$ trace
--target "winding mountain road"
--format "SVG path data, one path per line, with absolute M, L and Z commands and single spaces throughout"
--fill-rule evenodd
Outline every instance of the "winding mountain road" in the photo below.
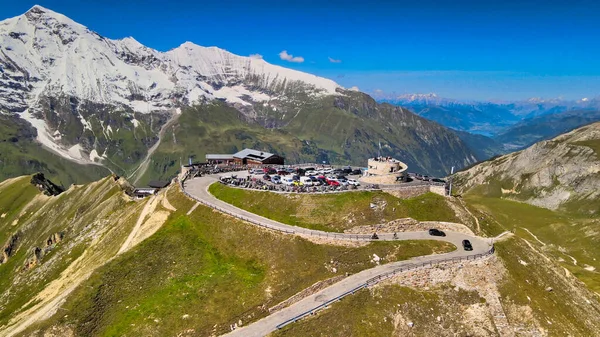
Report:
M 194 199 L 208 206 L 260 226 L 285 233 L 303 236 L 329 237 L 338 240 L 383 241 L 408 240 L 436 240 L 450 242 L 456 246 L 457 250 L 449 253 L 424 256 L 382 265 L 356 273 L 324 289 L 262 319 L 249 325 L 234 330 L 224 336 L 242 336 L 247 337 L 264 336 L 288 323 L 292 322 L 315 311 L 344 296 L 376 283 L 394 273 L 426 264 L 433 264 L 451 260 L 464 260 L 488 254 L 492 247 L 492 239 L 473 236 L 461 233 L 447 231 L 445 237 L 430 236 L 427 231 L 407 232 L 398 233 L 395 239 L 392 234 L 378 234 L 379 240 L 372 240 L 370 235 L 362 235 L 338 233 L 331 233 L 292 226 L 269 219 L 244 210 L 218 199 L 208 192 L 208 187 L 218 180 L 218 176 L 206 176 L 185 180 L 184 185 L 184 192 Z M 465 251 L 462 247 L 462 242 L 466 238 L 472 243 L 473 251 Z

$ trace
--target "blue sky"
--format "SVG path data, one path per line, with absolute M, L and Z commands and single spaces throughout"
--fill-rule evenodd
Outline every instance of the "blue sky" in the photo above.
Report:
M 21 15 L 36 3 L 66 15 L 104 36 L 111 38 L 133 37 L 147 46 L 164 51 L 174 48 L 187 41 L 206 46 L 218 46 L 240 55 L 260 54 L 269 62 L 331 78 L 346 87 L 356 86 L 369 93 L 379 89 L 387 93 L 436 93 L 442 96 L 461 99 L 519 99 L 531 97 L 562 97 L 571 99 L 600 96 L 600 19 L 600 1 L 512 1 L 461 1 L 352 1 L 251 1 L 135 0 L 78 1 L 70 0 L 6 1 L 0 7 L 0 18 Z M 281 59 L 280 53 L 285 50 L 291 57 L 301 57 L 304 62 L 292 62 Z

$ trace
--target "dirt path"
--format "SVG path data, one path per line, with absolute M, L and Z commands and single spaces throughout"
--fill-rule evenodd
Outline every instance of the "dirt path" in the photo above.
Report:
M 158 204 L 159 198 L 156 196 L 152 196 L 147 202 L 145 206 L 142 210 L 134 227 L 129 235 L 126 240 L 118 251 L 117 255 L 121 254 L 127 251 L 132 245 L 133 240 L 138 234 L 143 223 L 147 216 L 153 212 Z
M 458 199 L 461 205 L 465 210 L 474 220 L 477 226 L 477 233 L 481 233 L 481 229 L 480 224 L 478 219 L 467 207 L 463 201 L 464 200 Z
M 133 185 L 136 185 L 141 177 L 144 175 L 147 170 L 150 163 L 151 156 L 152 156 L 159 146 L 167 130 L 179 119 L 180 113 L 176 111 L 174 111 L 171 117 L 160 130 L 158 139 L 156 143 L 149 149 L 145 158 L 140 164 L 127 178 L 128 180 L 135 176 L 135 178 L 132 182 Z

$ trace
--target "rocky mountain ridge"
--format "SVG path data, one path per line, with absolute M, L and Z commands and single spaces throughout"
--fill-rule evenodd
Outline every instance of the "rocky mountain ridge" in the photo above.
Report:
M 479 186 L 489 194 L 526 202 L 530 204 L 554 210 L 563 209 L 588 214 L 597 214 L 600 210 L 597 202 L 600 197 L 600 123 L 594 123 L 569 132 L 550 140 L 540 142 L 522 151 L 509 154 L 487 162 L 482 163 L 457 174 L 455 179 L 460 193 Z

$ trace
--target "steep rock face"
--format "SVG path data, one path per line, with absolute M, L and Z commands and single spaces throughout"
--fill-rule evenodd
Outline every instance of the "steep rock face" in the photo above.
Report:
M 562 207 L 572 210 L 593 213 L 600 211 L 597 204 L 600 194 L 600 123 L 595 123 L 570 132 L 550 140 L 540 142 L 522 151 L 504 156 L 478 165 L 457 175 L 456 179 L 460 186 L 460 191 L 466 191 L 478 185 L 488 186 L 488 193 L 525 201 L 531 204 L 551 209 L 557 209 Z
M 36 173 L 38 174 L 33 175 L 30 182 L 35 186 L 43 193 L 48 196 L 56 196 L 64 192 L 63 188 L 55 184 L 51 181 L 45 178 L 44 174 L 40 173 Z

